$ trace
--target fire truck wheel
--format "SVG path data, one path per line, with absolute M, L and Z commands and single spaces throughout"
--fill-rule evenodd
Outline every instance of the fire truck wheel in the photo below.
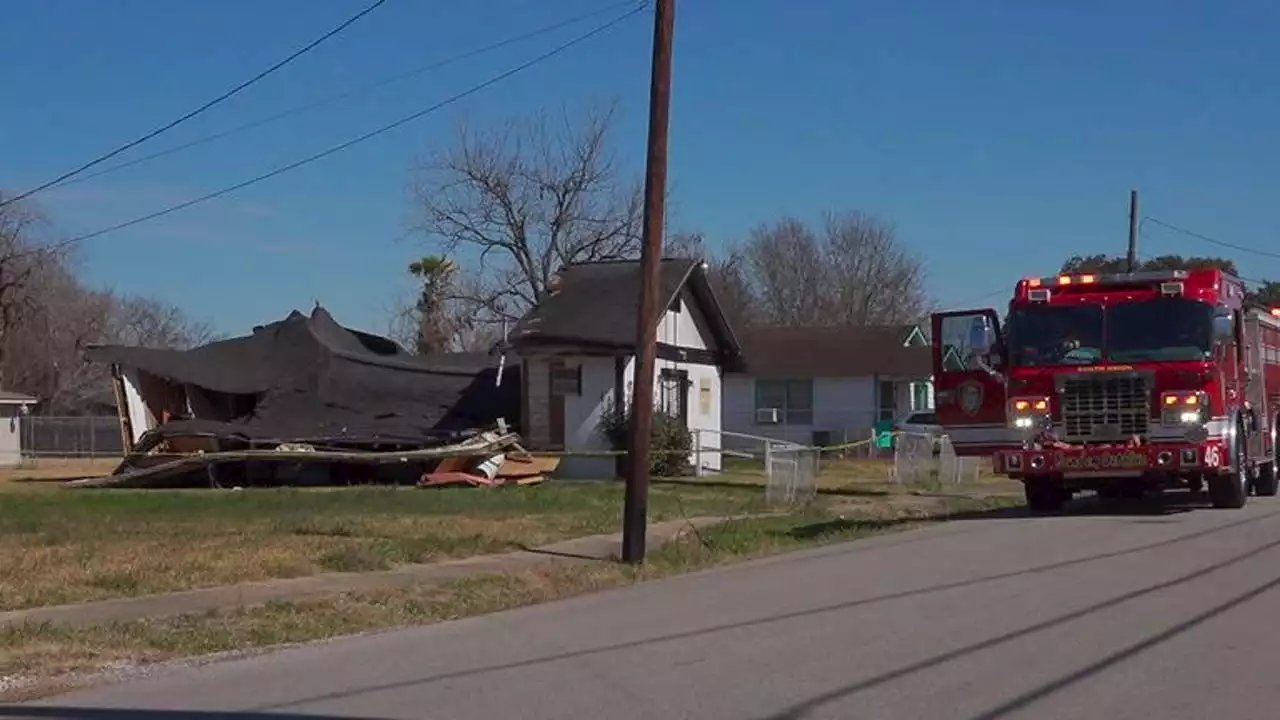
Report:
M 1280 478 L 1278 478 L 1274 462 L 1269 462 L 1258 466 L 1257 471 L 1257 476 L 1254 482 L 1254 486 L 1256 495 L 1266 497 L 1270 497 L 1275 496 L 1280 488 Z
M 1251 483 L 1249 465 L 1244 461 L 1244 439 L 1242 433 L 1237 433 L 1231 455 L 1234 467 L 1231 472 L 1212 476 L 1208 479 L 1209 498 L 1213 507 L 1225 509 L 1240 509 L 1246 504 Z
M 1070 498 L 1071 494 L 1055 484 L 1041 481 L 1028 481 L 1024 483 L 1025 496 L 1028 509 L 1034 513 L 1055 513 L 1060 512 Z

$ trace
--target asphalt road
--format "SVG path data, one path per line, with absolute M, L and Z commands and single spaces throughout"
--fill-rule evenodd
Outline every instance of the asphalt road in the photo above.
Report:
M 562 720 L 869 718 L 907 719 L 1080 718 L 1187 720 L 1274 717 L 1280 694 L 1280 501 L 1254 498 L 1245 510 L 1134 514 L 1081 514 L 1065 517 L 968 520 L 476 619 L 343 640 L 155 676 L 48 700 L 40 707 L 0 708 L 0 717 L 135 718 L 280 717 L 271 713 L 334 717 Z M 146 713 L 159 710 L 242 711 L 249 715 Z M 68 709 L 88 707 L 125 709 L 119 713 Z

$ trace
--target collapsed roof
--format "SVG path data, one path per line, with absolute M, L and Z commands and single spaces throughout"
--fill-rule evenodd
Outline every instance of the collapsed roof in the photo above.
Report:
M 499 418 L 518 425 L 519 401 L 518 363 L 507 363 L 499 380 L 498 358 L 484 353 L 450 354 L 421 357 L 410 355 L 389 339 L 343 327 L 325 310 L 317 306 L 309 317 L 295 310 L 283 320 L 255 328 L 252 334 L 182 351 L 120 346 L 98 346 L 88 350 L 90 360 L 117 365 L 126 379 L 131 379 L 163 436 L 209 436 L 257 443 L 285 442 L 343 446 L 376 445 L 428 445 L 480 428 L 492 427 Z M 166 416 L 181 418 L 162 422 Z

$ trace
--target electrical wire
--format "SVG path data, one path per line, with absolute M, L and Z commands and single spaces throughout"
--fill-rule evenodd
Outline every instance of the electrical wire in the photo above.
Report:
M 342 23 L 270 67 L 182 116 L 131 141 L 50 181 L 10 198 L 0 201 L 0 208 L 19 201 L 52 187 L 80 173 L 145 142 L 195 117 L 230 98 L 282 68 L 320 45 L 384 4 L 388 0 L 374 0 L 376 1 Z
M 153 220 L 232 193 L 307 165 L 379 136 L 415 120 L 444 108 L 550 59 L 587 40 L 606 31 L 641 12 L 649 4 L 649 0 L 644 0 L 631 10 L 530 60 L 505 71 L 433 105 L 369 132 L 302 159 L 222 189 L 103 229 L 69 238 L 55 244 L 53 248 L 62 248 Z
M 63 187 L 97 178 L 120 170 L 164 157 L 312 110 L 361 95 L 383 87 L 417 77 L 430 72 L 528 40 L 536 38 L 564 28 L 634 4 L 636 0 L 627 0 L 582 14 L 443 59 L 408 71 L 384 78 L 375 82 L 290 108 L 269 116 L 233 127 L 227 130 L 209 134 L 176 146 L 104 168 L 92 173 L 68 179 L 54 186 Z
M 1012 285 L 990 291 L 978 296 L 974 296 L 966 299 L 960 302 L 950 304 L 954 309 L 971 309 L 969 305 L 1003 294 L 1007 294 L 1012 295 Z
M 1171 224 L 1150 216 L 1145 216 L 1139 224 L 1140 231 L 1143 224 L 1149 222 L 1177 233 L 1219 246 L 1271 258 L 1280 258 L 1280 253 L 1261 250 L 1224 241 Z

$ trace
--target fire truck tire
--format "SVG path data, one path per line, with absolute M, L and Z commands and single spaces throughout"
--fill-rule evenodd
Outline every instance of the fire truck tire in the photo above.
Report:
M 1232 449 L 1233 467 L 1229 473 L 1213 475 L 1207 480 L 1210 502 L 1214 508 L 1227 509 L 1236 509 L 1244 507 L 1247 501 L 1251 482 L 1249 464 L 1243 460 L 1244 440 L 1243 434 L 1238 432 Z
M 1269 497 L 1276 496 L 1278 491 L 1280 491 L 1280 478 L 1278 478 L 1274 461 L 1259 465 L 1256 470 L 1257 476 L 1254 482 L 1254 487 L 1256 495 L 1264 497 Z
M 1042 514 L 1056 513 L 1061 511 L 1070 498 L 1070 493 L 1057 485 L 1052 483 L 1029 481 L 1024 481 L 1025 496 L 1028 509 L 1033 513 Z

